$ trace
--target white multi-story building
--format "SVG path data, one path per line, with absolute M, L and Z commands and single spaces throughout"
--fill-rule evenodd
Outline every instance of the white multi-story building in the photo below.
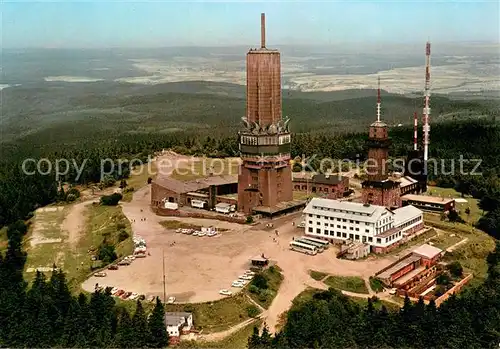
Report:
M 403 219 L 396 218 L 396 213 L 382 206 L 372 205 L 319 198 L 313 198 L 304 210 L 305 218 L 305 231 L 306 235 L 327 239 L 331 241 L 349 241 L 366 243 L 371 246 L 374 252 L 384 252 L 390 247 L 400 242 L 403 238 L 403 234 L 401 228 L 401 224 L 405 224 L 411 221 L 415 217 L 408 217 L 414 213 L 407 209 L 403 212 L 407 217 Z

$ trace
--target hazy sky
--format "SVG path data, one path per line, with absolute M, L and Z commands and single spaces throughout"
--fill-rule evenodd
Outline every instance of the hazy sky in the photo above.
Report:
M 199 45 L 203 46 L 218 45 L 257 45 L 260 39 L 260 13 L 265 11 L 267 19 L 267 38 L 268 46 L 283 44 L 323 44 L 349 42 L 424 42 L 429 36 L 433 42 L 460 41 L 499 41 L 499 1 L 424 1 L 412 2 L 404 0 L 394 1 L 281 1 L 269 2 L 231 1 L 225 2 L 203 1 L 85 1 L 15 1 L 3 0 L 1 5 L 2 11 L 2 44 L 3 48 L 12 47 L 148 47 Z

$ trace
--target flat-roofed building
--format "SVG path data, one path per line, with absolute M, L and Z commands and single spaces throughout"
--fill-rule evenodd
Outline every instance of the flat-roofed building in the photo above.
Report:
M 401 195 L 412 194 L 418 194 L 420 191 L 420 186 L 419 181 L 409 176 L 404 176 L 399 179 L 400 185 L 400 189 Z
M 424 244 L 416 248 L 413 252 L 414 254 L 422 257 L 424 265 L 429 266 L 435 264 L 439 259 L 442 256 L 443 252 L 442 250 L 434 246 L 428 244 Z
M 434 196 L 422 195 L 408 194 L 401 197 L 402 202 L 403 206 L 412 205 L 422 210 L 429 211 L 440 212 L 444 212 L 456 209 L 455 208 L 455 199 L 451 198 L 438 197 Z
M 152 181 L 151 188 L 151 206 L 163 208 L 165 206 L 165 202 L 176 203 L 180 205 L 190 205 L 192 200 L 202 201 L 206 203 L 206 208 L 214 208 L 217 203 L 223 202 L 236 205 L 237 203 L 237 198 L 231 198 L 226 195 L 237 193 L 238 179 L 237 175 L 221 175 L 217 176 L 210 176 L 203 178 L 187 181 L 182 181 L 169 177 L 160 177 Z
M 393 211 L 395 215 L 394 218 L 394 226 L 400 228 L 402 233 L 403 237 L 409 236 L 420 230 L 424 228 L 423 216 L 423 212 L 419 209 L 413 206 L 409 205 L 401 208 L 396 209 Z
M 443 253 L 441 249 L 427 244 L 423 244 L 408 254 L 376 273 L 375 276 L 382 281 L 385 285 L 390 287 L 407 288 L 411 285 L 415 284 L 415 280 L 419 280 L 433 274 L 436 270 L 435 266 Z
M 305 231 L 306 235 L 320 238 L 328 240 L 332 242 L 361 242 L 370 245 L 373 251 L 377 253 L 384 252 L 397 245 L 402 238 L 401 230 L 395 226 L 394 218 L 395 214 L 385 207 L 373 205 L 319 198 L 313 198 L 308 204 L 304 210 L 305 218 Z

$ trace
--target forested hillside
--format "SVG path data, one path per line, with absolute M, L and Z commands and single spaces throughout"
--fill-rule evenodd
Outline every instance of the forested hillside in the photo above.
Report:
M 68 133 L 65 138 L 82 139 L 97 132 L 126 133 L 168 133 L 178 131 L 194 131 L 212 135 L 214 130 L 220 135 L 234 134 L 238 128 L 241 117 L 245 114 L 244 87 L 237 85 L 203 82 L 188 82 L 149 86 L 141 86 L 108 82 L 74 84 L 53 82 L 41 85 L 29 85 L 4 89 L 2 99 L 2 140 L 9 140 L 31 134 L 45 133 Z M 375 118 L 376 91 L 358 90 L 307 93 L 283 90 L 283 114 L 291 118 L 291 127 L 294 132 L 306 132 L 327 131 L 333 133 L 358 132 L 369 125 Z M 454 119 L 483 118 L 493 118 L 499 114 L 498 101 L 457 101 L 438 96 L 432 98 L 432 123 Z M 401 95 L 382 93 L 382 116 L 390 124 L 413 124 L 413 112 L 422 113 L 422 97 L 408 97 Z

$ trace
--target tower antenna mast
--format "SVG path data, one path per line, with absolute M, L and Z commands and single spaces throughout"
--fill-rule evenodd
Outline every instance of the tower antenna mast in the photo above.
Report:
M 430 106 L 430 65 L 431 45 L 429 41 L 427 41 L 426 46 L 426 53 L 425 76 L 424 101 L 423 116 L 423 123 L 424 145 L 424 162 L 427 163 L 428 159 L 429 138 L 430 134 L 430 111 L 431 113 Z
M 380 81 L 380 76 L 378 76 L 378 81 L 377 98 L 377 121 L 379 122 L 381 121 L 380 117 L 381 111 L 381 98 Z
M 418 116 L 416 110 L 414 113 L 414 150 L 417 151 L 418 149 Z

